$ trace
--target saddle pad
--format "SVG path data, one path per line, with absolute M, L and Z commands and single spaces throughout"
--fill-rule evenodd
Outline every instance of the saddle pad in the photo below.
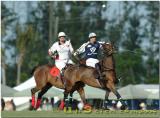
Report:
M 55 77 L 59 75 L 60 74 L 60 70 L 55 66 L 51 68 L 50 73 L 53 77 Z

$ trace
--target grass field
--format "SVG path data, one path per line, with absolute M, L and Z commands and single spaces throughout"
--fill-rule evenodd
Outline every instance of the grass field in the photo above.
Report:
M 90 118 L 103 118 L 107 117 L 116 118 L 159 118 L 160 116 L 160 111 L 147 110 L 145 111 L 135 110 L 131 110 L 119 111 L 121 110 L 115 111 L 100 110 L 90 111 L 85 111 L 77 112 L 79 111 L 66 112 L 60 111 L 54 110 L 56 111 L 16 111 L 10 112 L 5 111 L 1 112 L 1 117 L 4 118 L 61 118 L 65 117 L 72 118 L 70 117 L 79 118 L 85 118 L 83 117 Z

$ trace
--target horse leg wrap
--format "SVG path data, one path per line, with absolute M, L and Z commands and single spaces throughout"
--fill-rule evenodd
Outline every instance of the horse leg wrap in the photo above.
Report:
M 117 97 L 120 101 L 123 106 L 128 106 L 126 104 L 122 99 L 119 93 L 116 91 L 115 93 Z
M 119 91 L 115 91 L 115 96 L 116 94 L 117 99 L 121 99 L 121 97 L 119 93 L 117 92 Z
M 36 109 L 38 109 L 39 108 L 41 103 L 41 99 L 38 99 L 36 105 Z
M 107 109 L 108 109 L 109 102 L 110 101 L 106 100 L 104 102 L 104 108 Z
M 72 107 L 72 103 L 73 99 L 72 96 L 69 96 L 69 107 Z
M 122 99 L 121 97 L 120 99 L 119 99 L 122 105 L 127 106 L 126 104 Z
M 65 106 L 68 110 L 69 102 L 68 97 L 66 100 L 65 98 Z
M 35 95 L 32 95 L 32 100 L 31 104 L 34 109 L 35 103 Z

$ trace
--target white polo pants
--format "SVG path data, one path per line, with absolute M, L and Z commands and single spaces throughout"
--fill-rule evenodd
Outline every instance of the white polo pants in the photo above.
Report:
M 92 58 L 88 58 L 86 61 L 86 65 L 91 67 L 95 68 L 95 64 L 100 62 L 98 61 L 100 60 Z

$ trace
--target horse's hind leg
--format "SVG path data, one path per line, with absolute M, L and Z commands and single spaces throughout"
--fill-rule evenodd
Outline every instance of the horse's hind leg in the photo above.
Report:
M 47 83 L 38 94 L 37 102 L 36 105 L 36 109 L 38 109 L 40 107 L 42 96 L 53 86 L 49 83 Z
M 73 98 L 73 94 L 75 90 L 73 89 L 69 94 L 69 102 L 68 103 L 69 109 L 72 109 Z
M 106 90 L 105 99 L 103 104 L 103 108 L 107 110 L 108 110 L 108 104 L 109 100 L 108 99 L 110 91 L 108 90 Z
M 73 97 L 73 92 L 75 91 L 72 91 L 69 93 L 64 92 L 64 103 L 65 101 L 64 111 L 69 110 L 67 111 L 71 111 L 72 107 Z M 69 94 L 69 99 L 68 97 Z
M 69 100 L 68 101 L 68 96 L 69 92 L 66 92 L 66 89 L 64 92 L 64 102 L 65 104 L 64 111 L 68 110 Z
M 72 86 L 69 82 L 67 83 L 66 84 L 64 94 L 64 100 L 65 104 L 64 111 L 67 110 L 68 110 L 69 104 L 68 94 L 72 92 L 73 88 L 72 89 L 73 84 Z
M 72 107 L 73 97 L 73 95 L 74 91 L 72 91 L 71 93 L 70 91 L 69 98 L 69 107 Z
M 35 105 L 35 93 L 40 90 L 36 87 L 35 87 L 31 89 L 31 94 L 32 98 L 31 105 L 33 109 Z

